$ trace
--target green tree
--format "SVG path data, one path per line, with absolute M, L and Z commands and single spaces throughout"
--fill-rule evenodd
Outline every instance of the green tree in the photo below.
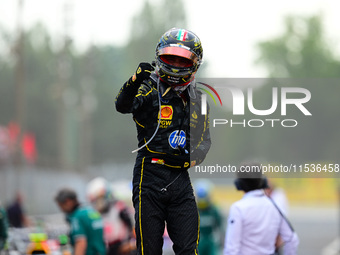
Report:
M 286 31 L 282 35 L 258 44 L 260 55 L 257 63 L 265 66 L 268 71 L 270 77 L 294 78 L 279 81 L 279 87 L 303 87 L 311 91 L 312 97 L 307 107 L 313 116 L 305 118 L 298 109 L 289 109 L 291 114 L 289 118 L 293 118 L 301 121 L 302 125 L 292 129 L 278 128 L 260 129 L 250 136 L 257 137 L 254 148 L 259 153 L 267 156 L 272 160 L 300 161 L 305 160 L 335 160 L 339 151 L 337 144 L 340 140 L 340 136 L 337 131 L 340 126 L 337 118 L 339 105 L 337 97 L 340 93 L 340 87 L 336 85 L 339 80 L 330 80 L 330 78 L 338 78 L 340 74 L 340 62 L 335 57 L 332 50 L 333 46 L 327 41 L 320 15 L 305 18 L 289 16 L 285 20 Z M 271 98 L 268 94 L 271 90 L 273 80 L 268 80 L 268 85 L 262 87 L 255 94 L 259 108 L 263 107 L 265 103 L 271 102 Z M 283 118 L 278 113 L 272 117 Z
M 130 39 L 128 45 L 123 49 L 122 61 L 124 69 L 119 74 L 119 79 L 114 80 L 113 84 L 115 92 L 114 95 L 116 95 L 123 84 L 135 71 L 140 62 L 147 62 L 151 63 L 155 57 L 155 51 L 158 41 L 165 31 L 173 27 L 185 27 L 186 21 L 182 0 L 167 1 L 163 0 L 154 5 L 151 4 L 146 0 L 142 9 L 133 19 L 130 34 Z M 115 159 L 120 160 L 134 160 L 134 156 L 130 155 L 130 150 L 137 148 L 137 139 L 136 139 L 134 123 L 130 115 L 125 116 L 114 111 L 112 118 L 115 121 L 111 128 L 117 131 L 118 135 L 116 135 L 110 146 L 115 152 Z M 123 144 L 124 146 L 124 150 L 121 149 Z
M 280 110 L 280 98 L 278 102 L 278 110 L 270 116 L 257 116 L 247 111 L 244 116 L 234 116 L 229 112 L 223 112 L 213 107 L 211 119 L 224 117 L 236 121 L 255 119 L 295 119 L 300 123 L 294 128 L 283 128 L 277 123 L 274 129 L 268 125 L 261 128 L 253 128 L 237 126 L 233 128 L 225 124 L 211 129 L 213 141 L 212 150 L 207 159 L 207 163 L 237 163 L 247 160 L 259 159 L 273 162 L 296 163 L 301 163 L 313 161 L 336 161 L 340 152 L 337 144 L 340 142 L 338 110 L 340 106 L 338 98 L 340 92 L 339 79 L 331 79 L 340 77 L 340 63 L 333 53 L 333 46 L 328 41 L 322 25 L 322 19 L 319 15 L 305 18 L 289 16 L 285 20 L 285 30 L 283 34 L 259 43 L 258 48 L 260 56 L 256 63 L 265 67 L 268 71 L 269 79 L 263 79 L 264 85 L 254 90 L 253 100 L 256 109 L 269 109 L 272 102 L 272 87 L 278 87 L 278 92 L 283 87 L 302 87 L 308 89 L 311 93 L 312 97 L 306 106 L 313 116 L 304 116 L 295 106 L 288 107 L 287 116 L 281 116 Z M 250 83 L 249 79 L 240 82 Z M 246 100 L 247 91 L 244 90 Z
M 285 17 L 285 24 L 286 30 L 282 35 L 270 40 L 259 43 L 258 48 L 260 52 L 260 57 L 257 61 L 257 63 L 265 66 L 269 73 L 269 77 L 310 77 L 318 78 L 323 77 L 327 78 L 332 77 L 339 77 L 339 61 L 335 59 L 332 49 L 332 45 L 327 41 L 324 29 L 322 25 L 322 19 L 319 15 L 306 18 L 291 16 Z
M 25 111 L 25 128 L 36 135 L 39 158 L 38 165 L 49 165 L 54 167 L 60 165 L 60 151 L 57 146 L 61 141 L 65 142 L 67 149 L 67 157 L 72 158 L 72 167 L 82 169 L 91 164 L 134 161 L 134 157 L 128 152 L 137 146 L 137 141 L 135 137 L 135 128 L 131 118 L 115 112 L 114 99 L 123 83 L 133 74 L 139 62 L 153 60 L 156 45 L 161 35 L 172 26 L 185 26 L 185 14 L 181 0 L 175 0 L 171 2 L 164 0 L 152 5 L 146 0 L 141 11 L 133 20 L 130 35 L 130 42 L 125 47 L 101 46 L 91 46 L 84 52 L 78 53 L 70 41 L 62 52 L 54 47 L 47 31 L 41 24 L 25 31 L 24 56 L 26 106 Z M 14 57 L 9 51 L 3 50 L 0 54 L 0 125 L 6 125 L 14 119 L 15 109 L 14 97 L 15 72 Z M 0 35 L 0 45 L 5 45 L 4 49 L 11 49 L 16 37 L 2 29 Z M 61 85 L 60 72 L 67 72 L 67 84 Z M 66 126 L 64 135 L 60 135 L 60 128 L 62 124 Z M 65 123 L 61 123 L 60 114 L 62 110 Z M 61 64 L 63 58 L 67 58 L 67 66 Z
M 14 81 L 12 73 L 13 65 L 13 61 L 10 61 L 10 58 L 12 39 L 4 28 L 0 28 L 0 44 L 2 47 L 0 50 L 0 99 L 1 97 L 0 104 L 0 126 L 9 123 L 13 119 L 14 113 L 14 102 L 13 98 L 14 92 Z

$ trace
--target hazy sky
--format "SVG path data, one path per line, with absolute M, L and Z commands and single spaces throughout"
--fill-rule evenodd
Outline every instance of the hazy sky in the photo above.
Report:
M 225 0 L 211 0 L 207 1 L 199 0 L 183 0 L 188 19 L 188 29 L 193 30 L 202 40 L 204 51 L 205 61 L 209 62 L 209 74 L 214 77 L 262 77 L 266 74 L 264 70 L 253 65 L 257 55 L 255 43 L 279 35 L 283 32 L 283 17 L 289 14 L 303 15 L 320 14 L 324 16 L 324 24 L 329 38 L 337 44 L 339 50 L 340 37 L 339 20 L 340 1 L 336 0 L 287 0 L 283 1 L 263 0 L 239 0 L 235 1 Z M 70 31 L 77 46 L 83 48 L 91 42 L 102 44 L 122 45 L 126 42 L 129 31 L 131 18 L 140 8 L 144 1 L 138 0 L 126 0 L 122 1 L 106 0 L 24 0 L 23 22 L 27 28 L 39 21 L 46 25 L 51 34 L 56 37 L 61 36 L 63 29 L 63 7 L 66 2 L 73 4 L 73 24 Z M 1 0 L 0 5 L 0 25 L 14 31 L 16 23 L 17 10 L 16 12 L 17 0 Z M 155 0 L 151 0 L 152 4 L 158 2 Z

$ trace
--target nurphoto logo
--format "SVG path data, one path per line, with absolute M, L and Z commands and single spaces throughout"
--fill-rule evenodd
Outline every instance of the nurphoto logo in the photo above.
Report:
M 232 99 L 232 116 L 244 116 L 247 109 L 252 114 L 256 116 L 264 116 L 267 118 L 247 119 L 238 120 L 219 118 L 221 119 L 212 119 L 213 127 L 220 125 L 228 125 L 231 127 L 239 126 L 246 127 L 261 127 L 267 124 L 274 128 L 278 123 L 283 127 L 296 127 L 299 122 L 295 119 L 278 119 L 270 118 L 271 115 L 279 111 L 281 116 L 287 116 L 287 106 L 290 105 L 297 108 L 304 116 L 312 116 L 312 113 L 308 110 L 306 105 L 311 99 L 311 94 L 309 90 L 301 87 L 272 87 L 271 96 L 271 106 L 266 109 L 257 109 L 254 105 L 254 94 L 253 92 L 254 88 L 248 88 L 245 92 L 241 88 L 227 86 L 223 87 L 218 87 L 219 90 L 227 90 Z M 207 95 L 203 93 L 202 98 L 201 115 L 207 115 Z M 220 102 L 222 107 L 222 101 L 220 95 L 213 86 L 204 83 L 200 83 L 211 90 L 216 95 Z M 212 98 L 216 105 L 217 105 L 216 101 L 212 93 L 207 88 L 199 88 L 208 94 Z

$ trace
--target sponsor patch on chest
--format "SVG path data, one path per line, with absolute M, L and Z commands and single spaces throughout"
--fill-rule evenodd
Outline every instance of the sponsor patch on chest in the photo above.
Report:
M 173 107 L 170 105 L 162 105 L 161 108 L 161 117 L 160 128 L 167 128 L 172 124 L 173 112 Z

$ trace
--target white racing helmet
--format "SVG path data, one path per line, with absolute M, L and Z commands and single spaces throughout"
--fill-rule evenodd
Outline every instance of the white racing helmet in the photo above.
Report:
M 108 210 L 110 204 L 113 200 L 113 195 L 111 187 L 109 182 L 105 179 L 101 177 L 97 177 L 89 182 L 87 185 L 86 192 L 87 198 L 94 208 L 98 211 L 102 213 Z

